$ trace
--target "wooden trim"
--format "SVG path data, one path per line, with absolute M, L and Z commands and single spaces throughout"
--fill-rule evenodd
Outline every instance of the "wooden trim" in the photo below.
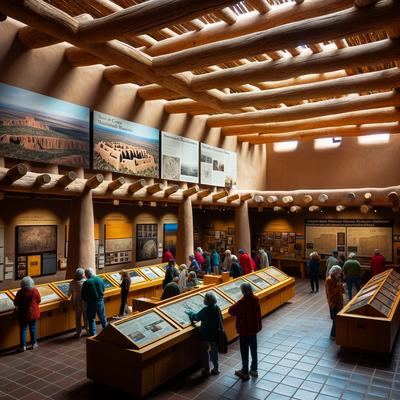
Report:
M 229 195 L 228 191 L 224 190 L 225 191 L 218 192 L 212 195 L 213 202 L 214 201 L 215 201 L 223 199 L 223 198 L 228 196 Z
M 65 188 L 70 184 L 77 179 L 77 175 L 74 171 L 70 171 L 58 179 L 58 184 Z
M 183 190 L 183 197 L 188 197 L 195 194 L 199 192 L 199 186 L 197 185 L 195 185 L 187 189 Z
M 179 190 L 179 186 L 177 185 L 173 185 L 169 187 L 164 190 L 164 195 L 167 197 L 176 192 Z
M 156 183 L 146 187 L 147 194 L 148 193 L 152 195 L 163 190 L 164 189 L 164 185 L 160 183 Z
M 198 199 L 202 199 L 210 195 L 211 193 L 211 189 L 207 188 L 209 189 L 202 190 L 197 193 L 197 197 Z
M 85 185 L 87 188 L 94 189 L 100 185 L 103 181 L 104 180 L 104 176 L 101 174 L 95 174 L 86 181 Z
M 14 182 L 26 175 L 28 171 L 28 168 L 26 164 L 20 163 L 11 168 L 7 171 L 6 176 L 7 180 L 11 182 Z
M 118 177 L 118 178 L 114 180 L 108 184 L 108 190 L 112 192 L 118 189 L 123 185 L 125 184 L 125 179 L 122 177 Z

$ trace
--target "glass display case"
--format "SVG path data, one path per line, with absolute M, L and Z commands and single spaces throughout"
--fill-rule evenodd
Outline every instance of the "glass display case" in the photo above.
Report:
M 150 267 L 141 267 L 139 270 L 144 276 L 150 280 L 153 280 L 160 279 L 160 276 L 155 273 Z
M 48 303 L 49 303 L 62 300 L 62 297 L 48 284 L 42 284 L 44 285 L 39 285 L 35 286 L 39 292 L 39 293 L 41 297 L 41 305 Z M 12 295 L 15 297 L 17 293 L 20 289 L 15 289 L 11 290 Z
M 240 289 L 240 286 L 244 283 L 248 282 L 252 286 L 253 292 L 254 293 L 256 293 L 261 290 L 261 289 L 256 286 L 252 283 L 247 281 L 241 277 L 242 278 L 235 279 L 234 281 L 223 284 L 218 286 L 218 290 L 221 291 L 227 296 L 231 299 L 236 302 L 237 301 L 242 297 L 242 293 Z
M 0 292 L 0 314 L 7 313 L 13 311 L 15 308 L 14 304 L 12 300 L 6 292 Z
M 65 281 L 61 281 L 52 283 L 52 284 L 56 290 L 57 291 L 66 299 L 70 298 L 69 297 L 68 293 L 71 280 L 63 280 Z

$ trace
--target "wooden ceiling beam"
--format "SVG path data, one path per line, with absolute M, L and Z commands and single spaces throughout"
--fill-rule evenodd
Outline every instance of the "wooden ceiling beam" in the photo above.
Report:
M 293 132 L 292 131 L 315 129 L 319 128 L 352 125 L 357 125 L 375 123 L 383 123 L 400 121 L 400 111 L 395 107 L 386 107 L 386 108 L 366 110 L 333 115 L 323 116 L 314 118 L 283 122 L 233 126 L 229 126 L 222 128 L 222 133 L 226 136 L 246 135 L 260 133 L 260 134 Z
M 225 22 L 226 24 L 230 25 L 234 24 L 237 20 L 237 18 L 234 12 L 229 8 L 222 8 L 224 9 L 217 10 L 212 13 L 218 18 Z
M 243 125 L 252 123 L 278 122 L 316 117 L 326 115 L 330 115 L 366 109 L 371 109 L 392 106 L 400 106 L 400 94 L 394 93 L 379 93 L 365 96 L 349 96 L 342 98 L 318 102 L 308 103 L 290 107 L 265 110 L 233 115 L 227 114 L 207 117 L 207 125 L 210 127 L 220 127 L 238 125 Z
M 182 98 L 182 95 L 171 90 L 166 88 L 161 87 L 160 85 L 155 84 L 152 84 L 141 87 L 139 87 L 137 93 L 143 100 L 156 100 L 161 99 L 172 100 Z
M 99 64 L 103 64 L 104 60 L 95 55 L 91 53 L 81 49 L 78 47 L 73 46 L 65 49 L 65 57 L 69 64 L 74 67 L 81 67 L 94 65 Z
M 355 6 L 360 7 L 364 7 L 372 5 L 378 2 L 380 0 L 354 0 L 354 2 Z
M 79 29 L 79 34 L 80 38 L 88 42 L 98 43 L 117 38 L 127 33 L 142 34 L 147 33 L 198 17 L 223 7 L 235 4 L 239 0 L 150 0 L 143 3 L 137 4 L 116 12 L 110 15 L 96 19 L 90 22 L 80 24 Z
M 271 10 L 271 6 L 269 4 L 266 0 L 245 0 L 245 2 L 257 10 L 259 13 L 264 14 L 270 11 Z
M 252 12 L 242 16 L 239 16 L 234 24 L 228 26 L 223 22 L 206 25 L 204 28 L 197 32 L 189 32 L 181 35 L 175 38 L 170 38 L 160 41 L 146 50 L 147 54 L 154 56 L 179 51 L 193 47 L 223 40 L 229 39 L 272 28 L 285 24 L 316 17 L 345 9 L 353 6 L 353 0 L 309 0 L 300 6 L 290 3 L 275 7 L 267 13 L 261 14 L 257 12 Z
M 400 133 L 400 125 L 398 121 L 393 123 L 383 124 L 369 124 L 338 127 L 298 131 L 276 134 L 265 134 L 252 137 L 248 136 L 241 136 L 237 139 L 241 142 L 248 142 L 252 144 L 262 144 L 295 140 L 299 141 L 306 140 L 331 137 L 350 137 L 384 133 L 396 134 Z
M 307 74 L 319 74 L 351 67 L 379 65 L 390 62 L 400 58 L 400 44 L 399 40 L 384 39 L 380 41 L 342 49 L 338 50 L 329 50 L 316 54 L 304 55 L 300 55 L 294 58 L 289 57 L 273 62 L 269 61 L 254 63 L 237 67 L 200 75 L 193 76 L 191 82 L 191 88 L 195 91 L 203 91 L 213 88 L 235 87 L 244 83 L 255 83 L 266 81 L 277 81 Z
M 302 21 L 296 22 L 253 34 L 196 47 L 176 53 L 153 57 L 153 67 L 160 75 L 164 75 L 191 70 L 208 65 L 213 65 L 272 51 L 295 47 L 310 42 L 317 43 L 368 32 L 380 30 L 397 22 L 400 14 L 400 3 L 395 0 L 383 0 L 371 8 L 365 9 L 356 7 L 333 14 L 325 15 L 308 20 L 306 24 Z
M 120 84 L 133 83 L 137 81 L 142 79 L 135 74 L 125 69 L 121 68 L 117 66 L 111 66 L 106 68 L 105 68 L 103 72 L 103 76 L 110 84 L 115 85 Z

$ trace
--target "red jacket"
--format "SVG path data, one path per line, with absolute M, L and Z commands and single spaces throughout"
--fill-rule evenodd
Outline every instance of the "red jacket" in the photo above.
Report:
M 248 274 L 254 271 L 255 269 L 255 264 L 251 257 L 246 253 L 244 253 L 240 255 L 240 257 L 239 261 L 243 271 L 243 274 Z
M 168 250 L 166 251 L 164 251 L 162 258 L 162 262 L 165 263 L 171 260 L 172 259 L 174 259 L 173 254 Z
M 241 336 L 253 336 L 257 334 L 262 328 L 261 314 L 261 310 L 258 298 L 252 294 L 246 296 L 241 299 L 236 303 L 229 308 L 229 314 L 236 317 L 236 329 L 240 337 Z
M 371 262 L 371 270 L 372 276 L 376 275 L 384 271 L 385 263 L 385 259 L 383 255 L 379 254 L 376 254 L 372 257 Z
M 200 267 L 201 268 L 204 262 L 204 258 L 202 254 L 200 252 L 196 251 L 194 255 L 195 255 L 195 258 L 198 263 Z
M 41 301 L 41 297 L 39 291 L 34 287 L 31 289 L 27 288 L 23 288 L 18 291 L 14 300 L 14 304 L 17 308 L 17 319 L 22 322 L 25 322 L 39 319 L 40 315 L 39 305 Z

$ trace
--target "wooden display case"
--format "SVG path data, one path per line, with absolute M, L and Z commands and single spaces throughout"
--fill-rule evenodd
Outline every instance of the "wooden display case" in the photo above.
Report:
M 400 324 L 400 309 L 399 305 L 400 297 L 400 274 L 391 269 L 373 277 L 341 311 L 337 316 L 337 322 L 336 343 L 344 347 L 372 351 L 377 352 L 390 353 L 392 349 Z
M 224 327 L 229 340 L 233 340 L 237 335 L 235 328 L 235 319 L 228 314 L 228 309 L 240 296 L 240 285 L 244 282 L 248 282 L 253 285 L 254 291 L 260 300 L 263 316 L 287 301 L 294 295 L 294 279 L 271 267 L 220 285 L 206 288 L 167 300 L 160 305 L 151 309 L 112 323 L 96 336 L 87 339 L 87 374 L 89 378 L 123 390 L 135 396 L 143 396 L 200 360 L 199 336 L 196 327 L 192 325 L 185 311 L 192 310 L 196 312 L 202 308 L 205 294 L 210 290 L 214 292 L 221 310 L 224 321 Z M 269 285 L 263 276 L 269 277 L 276 276 L 275 283 Z M 100 364 L 113 365 L 112 369 L 98 368 Z M 150 322 L 144 326 L 140 323 L 141 319 Z M 157 338 L 157 332 L 164 332 L 165 334 Z M 150 341 L 150 336 L 155 339 Z

